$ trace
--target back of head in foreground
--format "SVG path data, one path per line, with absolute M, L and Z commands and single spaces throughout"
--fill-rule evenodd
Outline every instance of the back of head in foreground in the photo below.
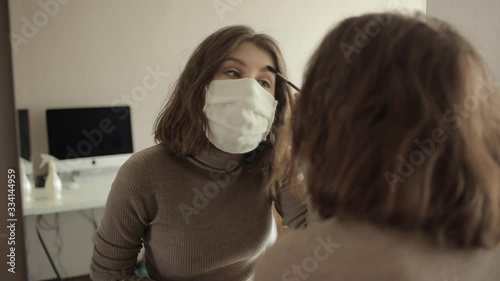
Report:
M 301 95 L 296 103 L 293 119 L 293 172 L 303 172 L 309 196 L 316 211 L 324 218 L 370 222 L 379 226 L 421 233 L 439 245 L 461 248 L 490 248 L 498 245 L 500 237 L 500 104 L 499 97 L 479 55 L 468 42 L 448 25 L 435 19 L 388 14 L 370 14 L 348 19 L 342 22 L 328 34 L 310 61 Z

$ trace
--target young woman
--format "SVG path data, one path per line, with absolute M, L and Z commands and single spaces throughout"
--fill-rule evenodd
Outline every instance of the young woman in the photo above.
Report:
M 303 173 L 312 208 L 325 220 L 305 230 L 291 233 L 278 241 L 257 266 L 255 280 L 284 280 L 419 281 L 500 280 L 500 132 L 499 95 L 489 78 L 479 55 L 467 41 L 447 25 L 436 20 L 390 14 L 370 14 L 345 20 L 328 34 L 311 60 L 293 118 L 293 167 Z
M 231 26 L 217 31 L 204 40 L 191 56 L 174 89 L 171 98 L 157 120 L 155 138 L 159 144 L 134 154 L 121 168 L 113 184 L 102 221 L 97 233 L 91 268 L 91 277 L 94 281 L 115 280 L 143 280 L 134 274 L 137 256 L 143 243 L 145 248 L 145 263 L 151 279 L 159 281 L 174 280 L 250 280 L 257 257 L 263 252 L 269 241 L 272 224 L 272 205 L 273 201 L 285 224 L 292 228 L 305 227 L 307 209 L 304 203 L 288 191 L 284 175 L 289 166 L 289 123 L 291 93 L 284 81 L 277 79 L 267 66 L 271 66 L 279 72 L 286 73 L 284 60 L 279 47 L 270 36 L 259 34 L 244 26 Z M 271 196 L 267 186 L 276 187 Z

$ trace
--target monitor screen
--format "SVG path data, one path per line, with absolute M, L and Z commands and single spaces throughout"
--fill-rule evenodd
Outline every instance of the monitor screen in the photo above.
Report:
M 47 109 L 46 114 L 49 149 L 49 154 L 59 159 L 70 159 L 132 153 L 133 150 L 130 109 L 127 105 L 122 107 L 79 108 L 69 109 Z

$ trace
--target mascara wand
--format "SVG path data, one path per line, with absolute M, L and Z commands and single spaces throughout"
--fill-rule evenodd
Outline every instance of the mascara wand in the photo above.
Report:
M 296 86 L 280 73 L 274 68 L 268 64 L 267 69 L 270 71 L 274 73 L 279 77 L 282 79 L 293 88 L 297 91 L 300 92 L 300 89 Z

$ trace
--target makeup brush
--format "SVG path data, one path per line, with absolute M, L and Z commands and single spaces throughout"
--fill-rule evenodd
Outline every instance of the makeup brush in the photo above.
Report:
M 296 86 L 280 73 L 274 68 L 268 64 L 267 69 L 270 71 L 274 73 L 279 77 L 282 79 L 293 88 L 297 91 L 300 92 L 300 89 Z

